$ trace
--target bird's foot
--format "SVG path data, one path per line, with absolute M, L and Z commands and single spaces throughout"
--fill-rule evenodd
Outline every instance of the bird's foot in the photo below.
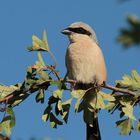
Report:
M 106 84 L 104 80 L 103 83 L 100 84 L 97 82 L 92 83 L 95 88 L 100 88 L 105 86 Z
M 70 91 L 74 90 L 77 85 L 77 82 L 75 81 L 73 81 L 70 86 Z

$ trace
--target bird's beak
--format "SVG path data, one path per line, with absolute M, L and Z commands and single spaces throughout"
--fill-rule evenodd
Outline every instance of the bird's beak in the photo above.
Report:
M 70 35 L 71 32 L 68 30 L 68 28 L 65 29 L 60 32 L 65 35 Z

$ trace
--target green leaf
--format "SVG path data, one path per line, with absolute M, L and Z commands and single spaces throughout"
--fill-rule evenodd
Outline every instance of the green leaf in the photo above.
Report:
M 79 107 L 81 103 L 82 99 L 86 92 L 85 90 L 76 90 L 71 92 L 72 96 L 72 97 L 77 98 L 77 100 L 75 104 L 75 111 L 78 112 L 79 112 Z
M 53 93 L 53 95 L 56 99 L 57 98 L 61 99 L 62 97 L 63 90 L 57 89 L 59 90 L 55 90 Z
M 44 89 L 39 89 L 38 94 L 36 96 L 36 102 L 38 103 L 39 102 L 44 103 L 44 95 L 45 97 L 44 93 Z
M 60 81 L 53 81 L 53 79 L 50 83 L 50 84 L 55 86 L 56 84 L 60 90 L 62 86 L 62 82 Z
M 48 51 L 50 50 L 48 44 L 46 32 L 44 30 L 43 35 L 43 41 L 45 46 L 43 47 L 46 48 L 47 52 Z
M 135 90 L 133 91 L 138 90 L 140 91 L 140 76 L 134 69 L 131 74 L 131 76 L 125 75 L 124 75 L 122 80 L 117 80 L 116 82 L 118 86 L 118 87 L 130 89 L 128 90 Z
M 125 119 L 123 120 L 117 121 L 116 124 L 118 128 L 121 128 L 121 130 L 120 134 L 125 135 L 132 133 L 131 132 L 132 127 L 131 120 L 129 119 Z
M 66 124 L 68 121 L 68 116 L 69 112 L 65 111 L 64 113 L 63 111 L 62 118 L 65 122 Z
M 41 41 L 41 39 L 34 35 L 32 37 L 32 46 L 27 48 L 29 52 L 30 51 L 47 51 L 48 53 L 49 50 L 47 38 L 45 30 L 43 34 L 43 38 Z
M 50 123 L 52 127 L 53 128 L 57 128 L 57 125 L 63 125 L 63 122 L 57 119 L 51 111 L 50 116 Z
M 15 125 L 15 116 L 13 111 L 12 108 L 8 108 L 7 107 L 6 112 L 8 115 L 9 116 L 4 117 L 1 123 L 0 124 L 0 132 L 1 132 L 5 131 L 6 135 L 10 136 L 11 132 L 11 130 Z
M 92 95 L 93 97 L 91 98 L 93 98 L 90 102 L 90 104 L 93 108 L 98 109 L 105 109 L 106 108 L 106 104 L 104 102 L 104 98 L 106 97 L 104 97 L 102 92 L 98 91 L 100 92 L 94 93 L 96 95 Z
M 41 70 L 37 72 L 41 79 L 41 80 L 45 81 L 49 80 L 49 75 L 44 71 Z
M 43 42 L 36 36 L 34 34 L 32 37 L 32 46 L 28 48 L 27 47 L 28 51 L 41 51 L 42 49 Z
M 13 108 L 8 107 L 7 109 L 6 107 L 6 113 L 10 115 L 11 119 L 10 126 L 10 128 L 13 128 L 15 125 L 15 115 L 12 109 Z
M 27 69 L 27 73 L 28 73 L 32 74 L 33 72 L 33 70 L 31 66 L 30 65 Z
M 3 131 L 7 134 L 6 135 L 10 136 L 11 132 L 11 125 L 10 127 L 11 117 L 10 116 L 6 116 L 0 124 L 0 132 L 4 132 Z
M 105 93 L 101 91 L 100 91 L 96 94 L 100 94 L 104 100 L 109 101 L 115 101 L 115 97 L 114 99 L 113 95 Z
M 120 101 L 121 104 L 123 105 L 122 110 L 124 113 L 124 115 L 132 119 L 132 120 L 136 120 L 135 116 L 133 114 L 133 106 L 128 102 L 124 102 Z
M 19 87 L 12 85 L 10 86 L 0 85 L 0 98 L 4 98 L 6 96 L 10 94 L 16 90 L 20 89 L 19 88 Z
M 62 101 L 59 99 L 56 104 L 55 107 L 55 114 L 57 115 L 61 114 L 62 115 L 63 114 L 62 105 Z
M 70 99 L 69 99 L 62 103 L 62 105 L 68 105 L 66 104 L 71 105 L 72 99 L 71 97 Z
M 42 45 L 42 40 L 37 37 L 38 36 L 33 35 L 32 37 L 33 45 L 34 43 L 41 47 Z
M 81 98 L 84 96 L 84 95 L 86 91 L 84 90 L 73 90 L 71 93 L 71 94 L 73 98 L 78 98 L 76 99 Z
M 110 102 L 106 105 L 106 109 L 107 108 L 109 112 L 113 110 L 116 105 L 114 102 Z
M 36 69 L 40 71 L 41 70 L 47 69 L 46 68 L 46 66 L 41 54 L 41 52 L 38 52 L 38 62 L 37 60 L 35 65 Z
M 140 132 L 140 119 L 139 119 L 136 126 L 136 131 Z
M 44 112 L 42 116 L 42 119 L 45 123 L 47 121 L 49 117 L 52 110 L 52 108 L 53 107 L 49 106 L 44 110 Z
M 27 83 L 25 84 L 32 85 L 37 83 L 37 80 L 33 79 L 27 79 L 25 82 Z
M 41 52 L 38 52 L 38 59 L 39 61 L 42 65 L 44 68 L 46 66 L 41 54 Z

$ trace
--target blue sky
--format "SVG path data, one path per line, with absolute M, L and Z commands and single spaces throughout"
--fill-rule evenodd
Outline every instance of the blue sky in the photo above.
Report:
M 125 50 L 115 40 L 119 32 L 120 27 L 126 27 L 127 25 L 125 19 L 128 14 L 134 13 L 139 15 L 140 9 L 139 11 L 140 0 L 129 0 L 128 2 L 121 4 L 116 0 L 100 1 L 102 0 L 72 0 L 68 1 L 64 0 L 26 0 L 22 1 L 16 0 L 6 0 L 4 1 L 0 1 L 0 49 L 1 47 L 0 55 L 0 83 L 10 85 L 18 82 L 22 82 L 24 79 L 28 65 L 33 65 L 37 58 L 36 53 L 27 53 L 26 48 L 31 45 L 31 36 L 34 34 L 41 37 L 44 29 L 46 29 L 50 48 L 58 61 L 58 68 L 61 72 L 61 76 L 64 76 L 66 71 L 65 66 L 65 53 L 68 43 L 68 39 L 59 32 L 73 22 L 78 21 L 83 21 L 91 25 L 96 32 L 99 42 L 104 54 L 107 66 L 108 74 L 108 83 L 113 85 L 115 80 L 120 79 L 124 73 L 130 74 L 132 69 L 136 69 L 140 73 L 139 61 L 140 57 L 139 53 L 140 49 L 135 47 Z M 20 138 L 23 140 L 27 140 L 33 136 L 37 138 L 42 138 L 46 136 L 50 137 L 53 140 L 85 140 L 85 125 L 82 120 L 82 114 L 75 114 L 73 109 L 71 109 L 71 113 L 68 124 L 60 127 L 56 130 L 52 129 L 48 123 L 43 123 L 41 118 L 45 105 L 35 104 L 35 95 L 33 95 L 18 107 L 14 108 L 17 117 L 16 126 L 12 132 L 12 136 L 13 140 Z M 108 114 L 107 111 L 101 111 L 99 116 L 102 135 L 103 140 L 111 139 L 118 140 L 122 140 L 127 138 L 127 140 L 138 139 L 140 134 L 135 132 L 130 136 L 119 136 L 119 129 L 116 128 L 115 123 L 119 115 L 116 114 L 112 115 Z M 44 55 L 47 62 L 51 63 L 50 57 L 48 55 Z

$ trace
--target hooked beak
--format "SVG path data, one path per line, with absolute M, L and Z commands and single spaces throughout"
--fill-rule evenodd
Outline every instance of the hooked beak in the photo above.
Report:
M 65 35 L 70 35 L 71 32 L 70 31 L 68 28 L 65 29 L 60 32 Z

